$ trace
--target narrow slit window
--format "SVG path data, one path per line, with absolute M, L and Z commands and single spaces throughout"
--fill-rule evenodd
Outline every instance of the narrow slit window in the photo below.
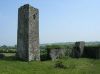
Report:
M 33 16 L 34 20 L 36 17 L 35 13 Z

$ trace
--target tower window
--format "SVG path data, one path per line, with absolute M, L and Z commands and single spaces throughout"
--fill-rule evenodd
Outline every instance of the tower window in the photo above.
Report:
M 36 17 L 35 13 L 33 16 L 34 20 Z

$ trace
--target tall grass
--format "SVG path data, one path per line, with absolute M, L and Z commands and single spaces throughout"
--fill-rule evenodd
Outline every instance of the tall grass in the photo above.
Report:
M 76 59 L 69 58 L 67 59 L 63 59 L 61 60 L 64 65 L 64 66 L 68 67 L 64 69 L 56 68 L 54 67 L 55 63 L 54 61 L 38 61 L 26 62 L 17 60 L 13 57 L 9 56 L 10 57 L 6 57 L 0 60 L 0 74 L 100 74 L 100 60 L 88 59 L 84 58 Z

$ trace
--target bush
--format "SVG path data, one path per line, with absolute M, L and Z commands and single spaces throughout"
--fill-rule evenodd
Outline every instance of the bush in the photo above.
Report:
M 0 59 L 4 58 L 6 56 L 4 54 L 0 54 Z
M 41 61 L 49 60 L 48 57 L 47 50 L 45 49 L 41 49 L 40 54 Z
M 55 68 L 61 68 L 65 69 L 66 68 L 62 62 L 63 61 L 56 61 L 55 66 Z
M 83 57 L 92 58 L 96 59 L 100 59 L 100 46 L 85 46 L 83 54 Z
M 16 49 L 0 49 L 0 53 L 16 53 Z

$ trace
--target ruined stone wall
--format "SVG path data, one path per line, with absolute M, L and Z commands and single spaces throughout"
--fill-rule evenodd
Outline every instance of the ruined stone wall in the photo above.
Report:
M 57 59 L 63 58 L 65 55 L 65 49 L 51 49 L 49 54 L 53 62 L 54 61 Z
M 72 57 L 79 58 L 83 57 L 86 58 L 91 58 L 100 59 L 100 46 L 85 46 L 85 42 L 76 42 L 74 47 L 72 51 Z
M 80 42 L 76 42 L 74 47 L 72 51 L 72 57 L 74 57 L 78 58 L 82 56 L 84 50 L 85 42 L 81 41 Z

